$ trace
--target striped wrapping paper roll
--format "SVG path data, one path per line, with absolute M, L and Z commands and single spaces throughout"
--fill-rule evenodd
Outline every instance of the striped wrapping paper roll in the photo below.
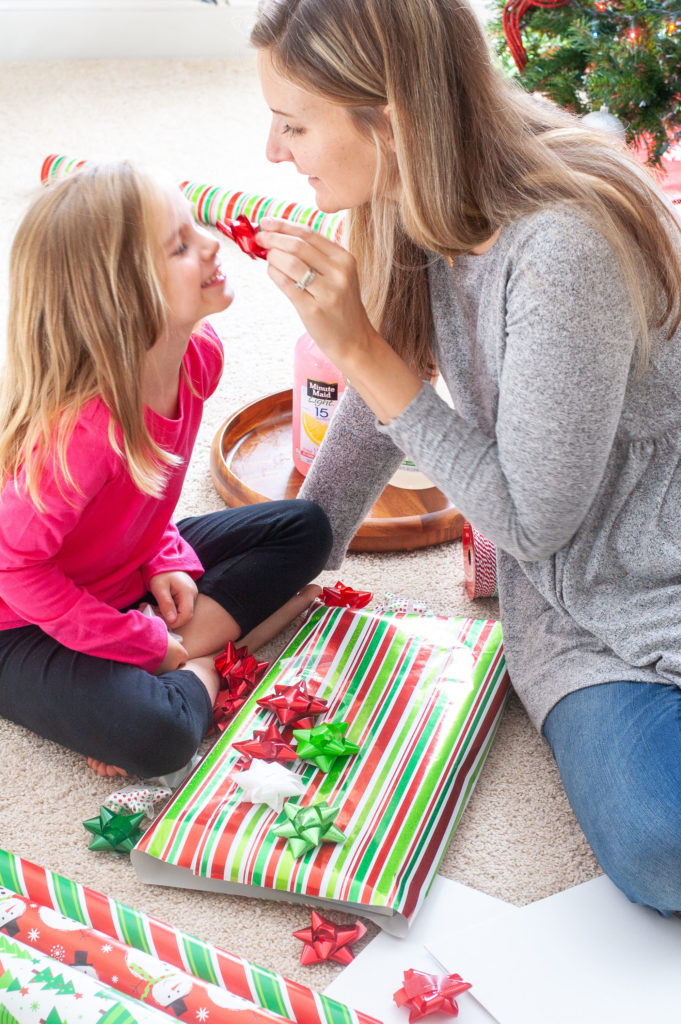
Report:
M 497 587 L 496 546 L 474 528 L 470 522 L 464 521 L 462 532 L 462 543 L 465 583 L 468 595 L 471 600 L 478 598 L 497 596 L 498 591 Z
M 355 1011 L 310 989 L 191 936 L 99 893 L 8 852 L 0 850 L 0 885 L 91 929 L 95 929 L 145 954 L 149 955 L 250 1002 L 294 1024 L 378 1024 L 373 1018 Z
M 288 899 L 335 904 L 370 917 L 388 930 L 403 935 L 422 901 L 476 781 L 502 711 L 508 687 L 498 623 L 486 620 L 447 619 L 409 614 L 319 608 L 314 611 L 174 800 L 168 805 L 130 855 L 136 870 L 144 881 L 212 889 L 271 898 L 273 890 Z M 265 805 L 243 802 L 232 773 L 240 756 L 231 744 L 247 739 L 274 721 L 274 715 L 255 703 L 279 685 L 289 686 L 302 680 L 330 705 L 318 722 L 348 722 L 346 738 L 360 745 L 359 755 L 338 758 L 327 775 L 309 763 L 297 762 L 294 769 L 308 786 L 298 802 L 305 806 L 322 801 L 340 809 L 334 823 L 347 836 L 344 843 L 318 845 L 296 860 L 285 842 L 271 830 L 283 819 Z
M 267 215 L 307 226 L 329 239 L 340 240 L 343 220 L 342 214 L 328 214 L 308 205 L 277 199 L 261 194 L 184 180 L 179 186 L 192 206 L 195 218 L 200 223 L 215 226 L 218 221 L 225 222 L 235 219 L 238 215 L 244 215 L 254 224 L 258 224 Z M 41 171 L 41 179 L 44 183 L 61 179 L 88 165 L 90 161 L 52 154 L 44 160 Z
M 286 220 L 307 226 L 330 240 L 339 240 L 342 229 L 342 214 L 326 214 L 313 207 L 277 199 L 260 194 L 228 189 L 219 186 L 187 181 L 181 183 L 180 187 L 192 206 L 196 220 L 205 224 L 214 225 L 219 221 L 229 221 L 240 215 L 246 216 L 251 223 L 258 224 L 267 216 Z
M 219 1011 L 229 1011 L 229 1024 L 286 1024 L 285 1018 L 257 1006 L 252 1002 L 193 976 L 147 953 L 129 947 L 117 938 L 88 927 L 9 889 L 0 887 L 0 919 L 3 928 L 9 922 L 14 935 L 40 953 L 58 960 L 59 964 L 84 972 L 100 986 L 107 986 L 119 997 L 128 997 L 135 1001 L 142 1000 L 148 1010 L 171 1015 L 174 1020 L 194 1024 L 201 1019 L 215 1024 L 227 1015 Z

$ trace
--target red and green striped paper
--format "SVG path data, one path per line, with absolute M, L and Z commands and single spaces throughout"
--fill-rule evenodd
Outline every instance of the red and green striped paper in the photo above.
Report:
M 294 1024 L 380 1024 L 376 1019 L 352 1009 L 309 988 L 208 943 L 56 873 L 4 850 L 0 850 L 0 885 L 89 929 L 94 929 L 129 947 L 151 956 L 252 1003 L 266 1011 Z M 135 1017 L 120 1017 L 115 1024 L 135 1024 Z M 0 1022 L 2 1018 L 2 1002 L 0 998 Z
M 387 930 L 403 935 L 422 902 L 477 779 L 502 711 L 509 685 L 502 650 L 500 625 L 494 621 L 320 608 L 312 614 L 178 794 L 153 824 L 131 855 L 137 873 L 145 881 L 339 906 L 372 918 Z M 329 702 L 328 712 L 316 722 L 348 721 L 346 738 L 360 745 L 359 755 L 339 759 L 326 775 L 309 763 L 297 762 L 294 769 L 308 785 L 303 796 L 293 799 L 304 806 L 321 801 L 340 808 L 335 824 L 346 834 L 344 844 L 323 844 L 294 859 L 285 841 L 274 834 L 271 826 L 284 819 L 266 806 L 243 802 L 231 774 L 240 756 L 231 744 L 247 739 L 274 720 L 273 714 L 257 706 L 256 700 L 273 691 L 276 683 L 288 685 L 305 678 L 309 689 Z

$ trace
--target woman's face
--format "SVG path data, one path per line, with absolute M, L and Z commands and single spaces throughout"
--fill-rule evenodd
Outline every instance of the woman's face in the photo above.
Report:
M 378 153 L 373 139 L 359 132 L 347 108 L 329 101 L 315 93 L 309 92 L 282 76 L 275 68 L 267 50 L 258 53 L 259 76 L 264 97 L 273 114 L 266 149 L 267 158 L 274 163 L 285 161 L 293 163 L 299 173 L 305 175 L 315 192 L 316 205 L 322 211 L 332 213 L 364 204 L 372 198 L 378 162 Z

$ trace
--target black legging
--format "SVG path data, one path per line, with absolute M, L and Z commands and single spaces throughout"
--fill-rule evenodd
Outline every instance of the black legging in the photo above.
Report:
M 132 665 L 71 651 L 33 625 L 0 631 L 0 715 L 77 752 L 120 767 L 133 774 L 148 778 L 174 771 L 188 762 L 211 724 L 212 710 L 207 691 L 193 671 L 180 669 L 157 676 Z M 181 520 L 177 528 L 195 550 L 204 567 L 204 574 L 196 581 L 200 593 L 210 596 L 233 616 L 244 635 L 283 604 L 318 574 L 325 564 L 331 545 L 331 530 L 324 511 L 312 502 L 296 500 L 263 503 Z

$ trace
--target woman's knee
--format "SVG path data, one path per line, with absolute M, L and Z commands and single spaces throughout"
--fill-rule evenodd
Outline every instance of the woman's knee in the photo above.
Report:
M 666 916 L 681 909 L 681 833 L 678 827 L 672 827 L 675 823 L 663 822 L 646 814 L 644 809 L 629 823 L 623 823 L 623 828 L 618 832 L 614 830 L 610 843 L 601 841 L 594 852 L 605 872 L 623 893 L 633 902 L 655 909 Z

